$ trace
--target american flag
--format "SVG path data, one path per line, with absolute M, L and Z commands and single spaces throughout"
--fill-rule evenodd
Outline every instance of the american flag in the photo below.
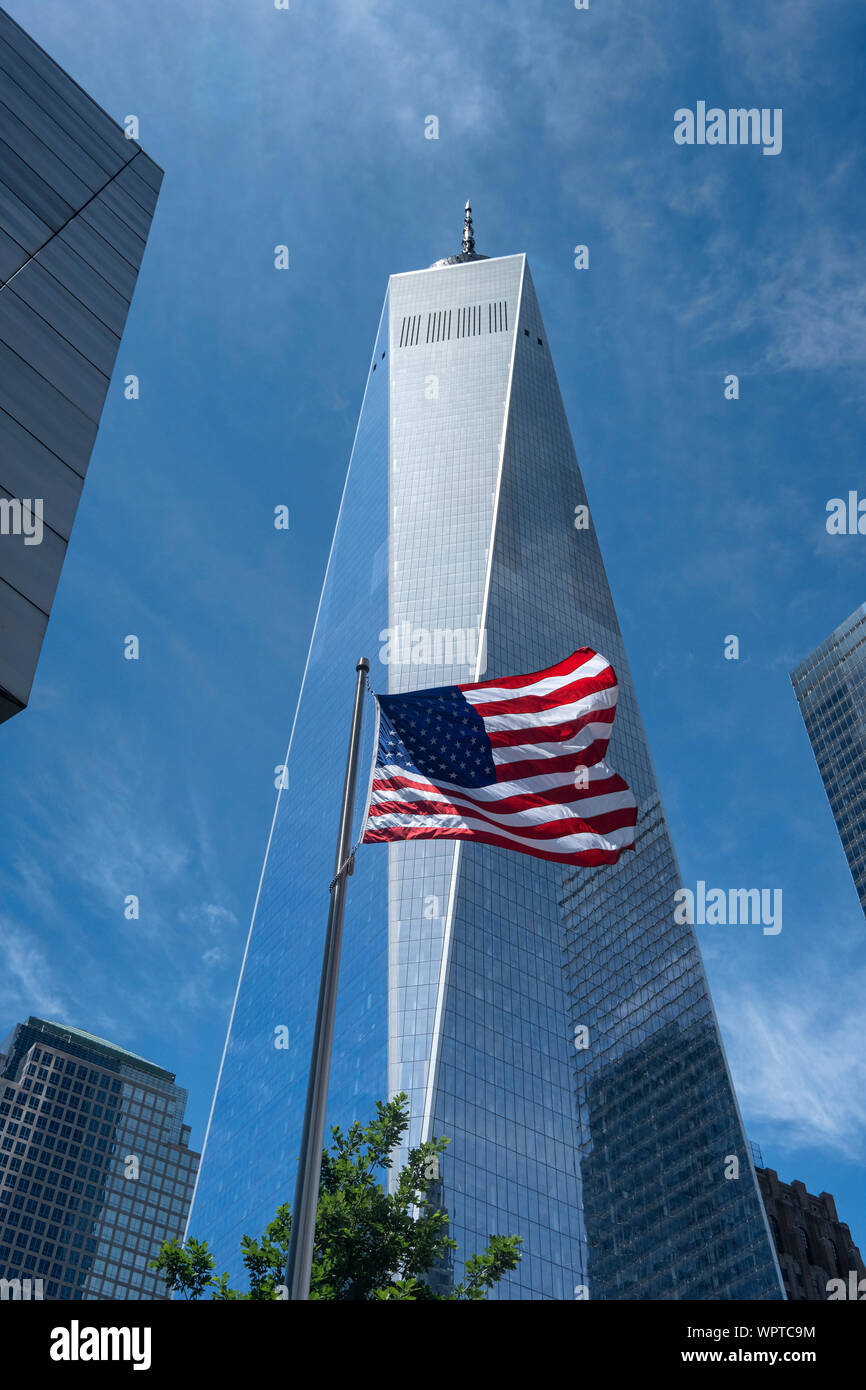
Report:
M 529 674 L 378 697 L 378 737 L 362 843 L 433 838 L 474 840 L 566 864 L 590 866 L 615 863 L 624 850 L 633 849 L 637 804 L 626 782 L 604 761 L 616 708 L 618 689 L 615 673 L 605 658 L 584 647 L 552 667 Z

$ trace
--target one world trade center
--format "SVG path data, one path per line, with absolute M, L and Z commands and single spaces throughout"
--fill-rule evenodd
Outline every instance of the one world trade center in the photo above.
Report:
M 570 868 L 490 845 L 428 839 L 360 848 L 349 885 L 329 1100 L 328 1124 L 371 1118 L 376 1101 L 405 1090 L 412 1106 L 409 1142 L 447 1134 L 436 1192 L 458 1244 L 452 1277 L 493 1232 L 521 1235 L 523 1259 L 490 1295 L 502 1299 L 776 1299 L 785 1297 L 692 924 L 674 920 L 679 873 L 619 627 L 527 260 L 522 253 L 491 259 L 477 253 L 468 205 L 461 251 L 426 269 L 390 277 L 293 726 L 284 787 L 280 791 L 209 1124 L 188 1232 L 210 1242 L 220 1269 L 241 1280 L 239 1238 L 259 1234 L 294 1191 L 356 657 L 369 655 L 373 689 L 393 693 L 543 669 L 583 646 L 604 653 L 620 681 L 610 760 L 639 800 L 635 851 L 599 868 Z M 372 755 L 372 700 L 362 756 Z

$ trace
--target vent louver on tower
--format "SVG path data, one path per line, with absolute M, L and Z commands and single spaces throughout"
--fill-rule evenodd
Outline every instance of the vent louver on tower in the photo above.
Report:
M 423 315 L 403 316 L 399 342 L 400 348 L 451 340 L 453 338 L 463 338 L 508 331 L 509 325 L 508 305 L 505 299 L 451 309 L 434 310 L 427 313 L 426 323 L 422 323 Z

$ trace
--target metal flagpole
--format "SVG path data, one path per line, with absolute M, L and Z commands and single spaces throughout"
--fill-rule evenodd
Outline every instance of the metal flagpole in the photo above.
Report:
M 330 886 L 330 904 L 309 1076 L 286 1275 L 289 1299 L 303 1301 L 309 1298 L 318 1199 L 338 983 L 347 877 L 352 871 L 350 848 L 365 684 L 370 665 L 367 658 L 360 658 L 356 665 L 357 678 L 339 828 L 334 876 Z

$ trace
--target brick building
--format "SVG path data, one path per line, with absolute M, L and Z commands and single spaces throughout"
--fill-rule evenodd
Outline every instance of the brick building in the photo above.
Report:
M 846 1292 L 840 1295 L 838 1285 L 829 1292 L 837 1297 L 852 1297 L 852 1285 L 866 1279 L 866 1266 L 846 1224 L 839 1220 L 833 1196 L 824 1191 L 818 1196 L 811 1195 L 801 1181 L 782 1182 L 773 1169 L 757 1167 L 756 1171 L 789 1301 L 827 1300 L 830 1280 L 843 1280 Z M 866 1297 L 865 1283 L 859 1294 Z

